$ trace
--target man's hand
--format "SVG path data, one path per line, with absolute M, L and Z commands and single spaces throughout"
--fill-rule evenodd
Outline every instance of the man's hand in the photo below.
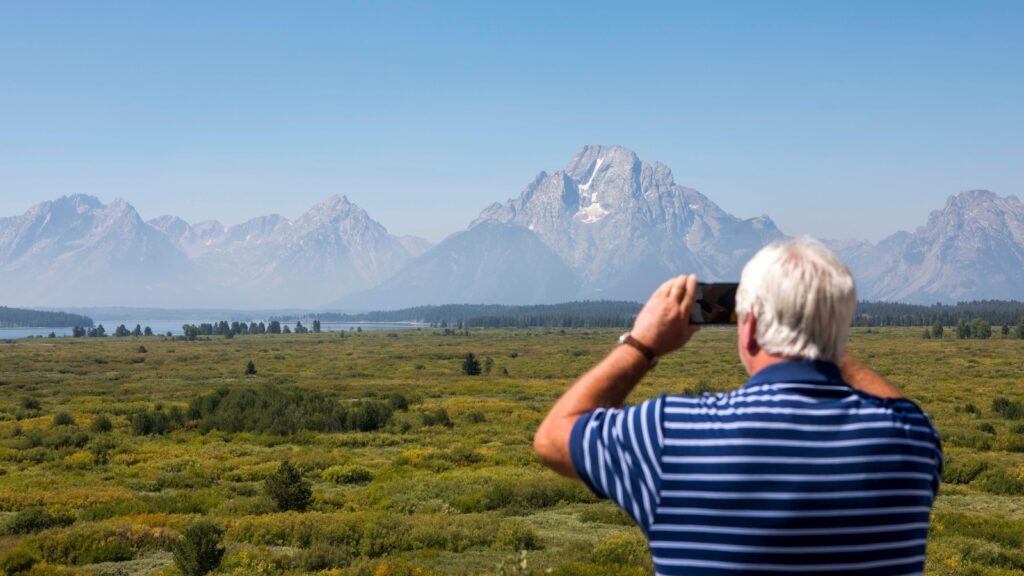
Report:
M 621 407 L 624 400 L 648 370 L 649 364 L 639 351 L 629 346 L 617 346 L 599 363 L 585 374 L 557 401 L 539 427 L 534 438 L 534 447 L 543 462 L 558 473 L 571 478 L 578 477 L 569 452 L 569 444 L 572 428 L 581 415 L 600 407 Z M 639 314 L 631 334 L 660 357 L 684 345 L 699 327 L 689 325 L 689 315 L 695 298 L 696 276 L 679 276 L 668 281 L 655 292 Z
M 668 280 L 655 291 L 638 315 L 631 332 L 633 337 L 651 349 L 656 356 L 661 356 L 678 349 L 686 344 L 699 327 L 690 325 L 689 318 L 695 299 L 697 284 L 696 275 L 682 275 Z

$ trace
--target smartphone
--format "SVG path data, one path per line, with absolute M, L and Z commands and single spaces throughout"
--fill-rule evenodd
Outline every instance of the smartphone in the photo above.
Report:
M 737 320 L 736 301 L 737 283 L 698 283 L 695 301 L 691 312 L 690 323 L 699 325 L 710 324 L 735 324 Z

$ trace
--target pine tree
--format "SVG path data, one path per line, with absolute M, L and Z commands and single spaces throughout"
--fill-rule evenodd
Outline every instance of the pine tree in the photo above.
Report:
M 956 329 L 956 337 L 959 339 L 963 339 L 970 338 L 971 334 L 971 329 L 966 320 L 961 319 L 957 322 Z
M 201 521 L 187 527 L 183 532 L 182 539 L 173 545 L 173 556 L 179 570 L 186 576 L 202 576 L 216 569 L 220 564 L 225 552 L 225 548 L 222 543 L 223 531 L 220 527 L 208 521 Z
M 931 328 L 932 332 L 932 337 L 939 339 L 943 338 L 944 328 L 941 320 L 936 319 Z
M 465 375 L 474 376 L 481 374 L 481 366 L 474 354 L 470 352 L 465 357 L 462 366 L 462 370 Z
M 247 375 L 256 375 L 257 373 L 256 367 L 253 361 L 251 360 L 250 360 L 247 365 L 245 373 Z
M 144 330 L 144 336 L 150 337 L 154 335 L 153 331 L 150 326 L 146 326 Z
M 265 482 L 265 489 L 267 493 L 275 502 L 280 511 L 286 511 L 290 510 L 303 511 L 308 507 L 312 499 L 312 492 L 311 485 L 303 479 L 301 473 L 287 461 L 283 461 L 275 472 L 268 476 Z

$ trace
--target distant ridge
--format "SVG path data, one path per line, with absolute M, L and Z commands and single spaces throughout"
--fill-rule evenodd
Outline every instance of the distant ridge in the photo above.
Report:
M 559 328 L 580 327 L 629 327 L 641 307 L 641 303 L 625 301 L 576 301 L 557 304 L 543 305 L 513 306 L 494 304 L 464 304 L 416 307 L 397 310 L 351 314 L 335 313 L 318 313 L 301 316 L 288 316 L 275 319 L 283 321 L 312 318 L 324 321 L 353 322 L 415 322 L 427 324 L 470 327 L 555 327 Z
M 62 328 L 78 326 L 83 327 L 92 327 L 94 322 L 90 317 L 62 312 L 44 311 L 14 308 L 0 306 L 0 328 L 36 327 L 43 328 Z

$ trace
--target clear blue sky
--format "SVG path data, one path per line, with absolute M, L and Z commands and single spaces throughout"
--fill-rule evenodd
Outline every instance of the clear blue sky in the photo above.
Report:
M 20 213 L 35 203 L 73 192 L 128 199 L 147 218 L 170 212 L 192 221 L 213 217 L 230 224 L 273 211 L 292 218 L 330 194 L 345 193 L 396 234 L 413 233 L 435 240 L 465 226 L 484 206 L 517 195 L 537 171 L 560 169 L 584 143 L 621 144 L 672 167 L 678 183 L 696 188 L 739 217 L 769 213 L 787 233 L 874 239 L 917 224 L 959 189 L 982 188 L 1022 196 L 1024 167 L 1024 2 L 503 2 L 35 2 L 0 3 L 0 216 Z

